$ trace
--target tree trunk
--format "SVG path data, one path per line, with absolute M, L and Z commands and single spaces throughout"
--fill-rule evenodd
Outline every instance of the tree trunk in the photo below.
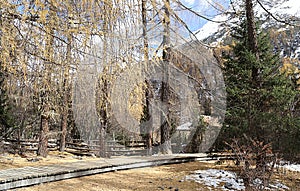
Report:
M 147 33 L 147 9 L 146 11 L 147 0 L 142 0 L 142 15 L 143 31 L 143 38 L 144 42 L 143 40 L 144 46 L 144 59 L 145 63 L 148 63 L 149 59 L 149 52 L 148 54 L 149 45 Z
M 100 132 L 99 149 L 99 156 L 105 158 L 109 157 L 109 155 L 106 151 L 106 146 L 105 137 L 106 131 L 104 127 L 102 126 L 101 125 L 100 130 L 99 134 Z
M 256 62 L 259 62 L 258 46 L 256 29 L 256 25 L 254 15 L 253 4 L 252 0 L 246 0 L 246 10 L 247 30 L 247 38 L 249 49 L 254 54 L 256 58 Z M 248 118 L 248 129 L 249 133 L 258 137 L 260 133 L 255 127 L 255 121 L 253 121 L 252 115 L 250 111 L 252 111 L 253 103 L 251 103 L 251 97 L 255 97 L 256 96 L 256 92 L 250 92 L 249 96 L 250 96 L 248 104 L 248 111 L 249 109 Z M 257 64 L 256 63 L 252 63 L 252 84 L 257 87 L 259 87 L 260 86 L 259 81 L 259 68 Z
M 63 99 L 63 110 L 61 116 L 61 127 L 60 144 L 60 152 L 64 152 L 65 148 L 66 142 L 67 129 L 68 119 L 69 99 L 69 92 L 67 92 L 65 88 L 66 88 L 67 84 L 66 79 L 64 79 L 64 85 L 63 83 L 64 89 L 63 94 L 64 92 Z
M 99 156 L 104 158 L 109 157 L 108 153 L 106 151 L 106 139 L 105 141 L 106 134 L 106 130 L 108 126 L 108 113 L 107 115 L 108 109 L 107 103 L 108 101 L 108 83 L 107 79 L 102 79 L 103 84 L 103 88 L 101 91 L 103 92 L 104 98 L 102 102 L 103 105 L 101 105 L 100 114 L 101 120 L 100 118 L 99 141 Z
M 152 136 L 153 130 L 153 126 L 150 108 L 150 92 L 149 88 L 150 88 L 148 84 L 147 83 L 146 96 L 146 109 L 145 109 L 147 114 L 145 115 L 147 115 L 146 119 L 147 123 L 146 128 L 146 143 L 147 155 L 152 155 L 152 141 L 153 137 Z
M 44 113 L 41 114 L 41 118 L 40 129 L 39 141 L 37 155 L 44 157 L 47 157 L 48 153 L 48 138 L 47 136 L 49 132 L 49 118 L 48 114 L 49 110 L 49 106 L 47 104 L 44 108 Z
M 248 42 L 249 48 L 256 57 L 257 61 L 259 61 L 258 48 L 257 36 L 256 31 L 255 21 L 254 17 L 253 4 L 252 0 L 246 0 L 246 10 L 247 28 Z M 255 66 L 253 66 L 252 72 L 252 76 L 253 80 L 257 80 L 259 69 Z
M 55 14 L 53 11 L 50 11 L 49 16 L 49 18 L 45 24 L 46 24 L 46 29 L 47 33 L 45 35 L 45 49 L 44 54 L 45 60 L 44 65 L 45 69 L 44 72 L 45 72 L 42 79 L 42 91 L 40 97 L 42 101 L 41 106 L 41 115 L 40 132 L 38 150 L 37 154 L 41 156 L 46 157 L 48 153 L 48 134 L 49 130 L 50 108 L 50 97 L 52 90 L 50 89 L 51 85 L 51 74 L 52 69 L 51 65 L 53 61 L 54 51 L 53 47 L 54 41 L 54 33 L 56 22 L 55 24 L 54 18 L 53 20 Z M 48 8 L 51 10 L 50 5 L 46 5 L 50 7 Z
M 161 126 L 161 146 L 160 148 L 161 154 L 172 154 L 171 142 L 170 137 L 170 126 L 166 120 Z
M 165 0 L 164 3 L 164 16 L 163 23 L 164 27 L 163 42 L 163 75 L 161 97 L 162 104 L 166 107 L 162 112 L 163 112 L 161 116 L 161 122 L 163 122 L 161 125 L 161 153 L 164 154 L 170 154 L 172 153 L 170 135 L 171 126 L 170 121 L 170 114 L 169 97 L 170 99 L 168 88 L 169 90 L 169 76 L 170 54 L 170 4 L 170 0 Z
M 62 92 L 63 100 L 61 119 L 61 127 L 60 146 L 60 152 L 64 152 L 66 143 L 67 127 L 68 123 L 69 105 L 70 97 L 69 78 L 69 72 L 71 61 L 71 56 L 72 38 L 72 34 L 69 34 L 68 37 L 67 51 L 66 56 L 66 60 L 64 68 L 63 90 Z
M 100 117 L 99 142 L 99 156 L 105 158 L 110 157 L 110 155 L 107 151 L 106 142 L 106 133 L 109 123 L 109 115 L 108 111 L 109 107 L 109 82 L 108 76 L 111 74 L 108 74 L 110 71 L 109 69 L 110 66 L 106 66 L 109 68 L 103 70 L 103 73 L 107 73 L 108 75 L 103 76 L 101 80 L 102 84 L 103 83 L 101 92 L 103 93 L 102 101 L 102 105 L 100 107 Z M 108 46 L 108 42 L 109 38 L 108 36 L 110 28 L 109 25 L 111 24 L 109 16 L 112 15 L 112 4 L 109 0 L 103 4 L 103 36 L 104 34 L 103 41 L 103 65 L 105 65 L 109 63 L 108 58 L 108 50 L 107 52 Z
M 146 98 L 145 112 L 147 116 L 146 115 L 145 121 L 147 121 L 148 122 L 145 128 L 146 132 L 145 140 L 146 142 L 147 155 L 152 155 L 152 124 L 150 110 L 150 84 L 146 79 L 146 94 L 145 98 Z M 147 11 L 146 7 L 147 3 L 147 0 L 142 0 L 142 17 L 143 29 L 144 57 L 144 62 L 147 66 L 149 63 L 149 52 L 148 54 L 149 49 L 149 45 L 147 31 Z M 148 66 L 144 67 L 147 68 L 147 67 Z

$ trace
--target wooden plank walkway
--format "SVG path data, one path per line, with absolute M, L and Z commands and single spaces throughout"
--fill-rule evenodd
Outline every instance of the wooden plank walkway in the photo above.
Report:
M 28 186 L 48 182 L 61 180 L 83 176 L 96 174 L 108 172 L 113 171 L 154 166 L 179 163 L 189 162 L 197 160 L 207 158 L 206 154 L 178 154 L 174 155 L 148 156 L 140 156 L 114 157 L 107 159 L 99 158 L 98 160 L 88 161 L 82 161 L 65 163 L 53 165 L 29 167 L 17 168 L 2 170 L 0 170 L 0 190 L 5 190 Z

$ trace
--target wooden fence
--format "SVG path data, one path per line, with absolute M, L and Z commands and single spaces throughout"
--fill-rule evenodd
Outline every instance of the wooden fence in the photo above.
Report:
M 146 145 L 144 141 L 128 141 L 124 142 L 115 140 L 106 141 L 106 152 L 112 155 L 142 155 L 146 153 Z M 36 152 L 38 148 L 38 140 L 32 140 L 28 139 L 24 140 L 16 140 L 10 139 L 12 140 L 1 140 L 0 145 L 1 151 L 6 151 L 14 153 L 21 152 Z M 81 140 L 77 140 L 73 139 L 72 142 L 66 142 L 65 151 L 73 154 L 80 155 L 97 155 L 100 149 L 98 140 L 90 141 L 90 144 L 85 143 Z M 49 139 L 48 142 L 48 149 L 51 151 L 59 150 L 59 140 Z

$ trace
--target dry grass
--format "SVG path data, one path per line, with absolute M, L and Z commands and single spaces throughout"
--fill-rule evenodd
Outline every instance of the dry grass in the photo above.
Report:
M 142 168 L 123 171 L 112 172 L 101 174 L 66 180 L 50 183 L 43 184 L 31 187 L 25 188 L 20 189 L 20 191 L 48 191 L 52 190 L 61 191 L 72 189 L 74 190 L 87 191 L 134 191 L 132 190 L 141 191 L 171 190 L 189 191 L 196 190 L 206 190 L 204 186 L 202 186 L 195 182 L 188 181 L 184 181 L 185 176 L 189 174 L 191 170 L 192 171 L 199 169 L 200 163 L 198 162 L 190 162 L 192 163 L 169 165 L 163 166 Z
M 27 153 L 26 156 L 21 156 L 17 154 L 4 154 L 0 155 L 0 170 L 2 170 L 12 168 L 16 168 L 28 166 L 39 166 L 46 165 L 63 163 L 68 162 L 74 162 L 82 160 L 94 160 L 98 158 L 90 157 L 79 157 L 69 153 L 65 152 L 51 151 L 47 157 L 47 158 L 38 157 L 34 154 L 30 153 Z
M 194 171 L 197 170 L 213 168 L 234 171 L 238 170 L 232 162 L 226 162 L 221 164 L 217 164 L 213 162 L 191 162 L 189 163 L 177 164 L 128 170 L 112 172 L 101 174 L 76 178 L 60 181 L 50 183 L 46 183 L 30 187 L 17 189 L 20 191 L 48 191 L 52 190 L 61 191 L 69 190 L 80 191 L 130 191 L 134 190 L 139 191 L 146 191 L 167 190 L 174 191 L 177 189 L 180 191 L 212 190 L 203 185 L 202 185 L 193 181 L 185 181 L 185 176 L 190 174 Z M 57 164 L 67 162 L 72 162 L 80 160 L 95 160 L 95 158 L 89 157 L 78 158 L 71 154 L 55 152 L 51 152 L 49 156 L 37 162 L 28 162 L 27 159 L 19 156 L 10 155 L 2 156 L 0 158 L 0 169 L 15 168 L 15 167 Z M 291 188 L 290 190 L 300 190 L 300 173 L 278 170 L 271 179 L 274 180 L 278 180 Z M 30 157 L 34 158 L 34 155 L 26 157 Z M 7 160 L 11 158 L 14 160 Z M 221 190 L 217 188 L 216 190 Z
M 214 168 L 229 170 L 236 170 L 236 168 L 226 163 L 219 165 L 213 163 L 199 162 L 190 162 L 190 163 L 167 165 L 163 166 L 135 169 L 123 171 L 112 172 L 101 174 L 66 180 L 50 183 L 43 184 L 31 187 L 19 189 L 21 191 L 48 191 L 52 190 L 61 191 L 67 190 L 92 191 L 133 191 L 131 190 L 141 191 L 176 190 L 183 191 L 212 190 L 207 188 L 205 185 L 202 185 L 193 181 L 185 181 L 185 176 L 190 174 L 196 170 Z M 284 174 L 275 173 L 273 180 L 278 179 L 283 183 L 290 187 L 292 191 L 300 190 L 300 186 L 299 173 L 286 172 L 284 176 Z M 216 188 L 215 190 L 220 190 L 220 188 Z

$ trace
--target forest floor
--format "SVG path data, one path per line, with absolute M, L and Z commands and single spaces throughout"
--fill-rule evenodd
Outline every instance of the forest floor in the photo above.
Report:
M 204 162 L 197 161 L 187 163 L 159 166 L 111 172 L 77 178 L 42 184 L 34 186 L 16 189 L 19 191 L 48 191 L 52 190 L 61 191 L 73 189 L 75 191 L 79 190 L 86 191 L 132 191 L 130 190 L 146 191 L 167 190 L 174 191 L 219 190 L 226 190 L 224 187 L 226 182 L 213 185 L 208 185 L 207 182 L 197 180 L 197 177 L 201 177 L 204 175 L 195 174 L 195 171 L 216 169 L 223 173 L 236 171 L 236 168 L 232 162 L 227 162 L 220 164 L 213 162 Z M 98 160 L 94 157 L 80 157 L 67 153 L 51 152 L 47 158 L 36 158 L 36 156 L 28 154 L 27 156 L 12 155 L 6 154 L 0 156 L 0 170 L 2 169 L 15 168 L 27 166 L 37 166 L 62 163 L 67 162 L 74 162 L 82 160 Z M 286 171 L 276 171 L 272 177 L 272 181 L 279 182 L 287 187 L 291 190 L 300 190 L 300 172 Z M 221 175 L 218 175 L 217 179 L 221 179 Z M 278 188 L 275 190 L 288 190 Z M 210 179 L 209 179 L 211 183 L 215 181 Z M 195 178 L 191 178 L 194 176 L 198 176 Z

